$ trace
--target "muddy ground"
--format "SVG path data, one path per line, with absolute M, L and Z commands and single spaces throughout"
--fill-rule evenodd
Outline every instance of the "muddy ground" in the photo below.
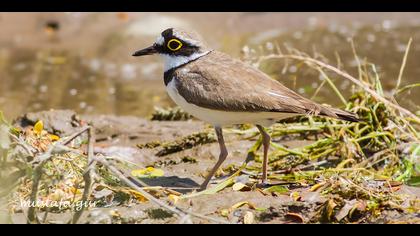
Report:
M 79 129 L 70 125 L 75 119 L 92 124 L 96 130 L 95 152 L 127 160 L 136 164 L 141 167 L 152 166 L 158 167 L 164 170 L 164 177 L 141 179 L 151 186 L 162 186 L 176 189 L 183 188 L 197 187 L 204 180 L 203 176 L 216 162 L 219 150 L 217 142 L 215 142 L 161 157 L 156 155 L 158 148 L 139 148 L 138 145 L 148 143 L 152 141 L 170 141 L 197 132 L 211 128 L 207 125 L 196 120 L 182 121 L 153 121 L 143 118 L 124 116 L 103 115 L 99 116 L 85 115 L 78 115 L 72 111 L 52 111 L 36 113 L 30 113 L 14 122 L 21 126 L 29 125 L 43 119 L 45 130 L 65 137 Z M 176 205 L 200 214 L 235 223 L 243 223 L 245 215 L 252 211 L 254 217 L 253 223 L 303 223 L 318 222 L 322 219 L 320 211 L 328 199 L 322 196 L 319 191 L 310 191 L 311 186 L 297 186 L 289 185 L 289 190 L 299 194 L 299 198 L 292 196 L 291 192 L 273 195 L 265 194 L 258 190 L 244 191 L 234 191 L 229 187 L 220 192 L 210 195 L 205 195 L 178 201 Z M 151 202 L 134 202 L 126 204 L 112 205 L 90 209 L 82 218 L 81 223 L 175 223 L 180 222 L 178 218 L 159 208 Z M 246 159 L 247 151 L 256 140 L 244 140 L 241 135 L 225 132 L 225 140 L 230 154 L 222 169 L 232 164 L 238 166 Z M 352 223 L 390 223 L 397 222 L 420 223 L 419 213 L 406 213 L 395 210 L 384 210 L 379 216 L 357 219 Z M 57 214 L 49 214 L 46 222 L 55 223 L 65 223 L 69 218 L 69 211 Z M 411 187 L 402 185 L 398 193 L 411 195 L 411 199 L 420 199 L 420 188 Z M 13 214 L 13 222 L 18 223 L 26 223 L 24 212 Z M 221 172 L 219 178 L 214 178 L 210 187 L 228 177 L 229 173 Z M 301 145 L 299 141 L 284 141 L 276 140 L 277 142 L 290 147 Z M 229 211 L 222 216 L 223 210 L 229 209 L 236 204 L 245 201 L 250 203 Z M 194 218 L 193 223 L 214 223 L 207 220 Z M 186 194 L 192 190 L 179 190 Z M 192 160 L 197 161 L 186 161 L 185 156 Z

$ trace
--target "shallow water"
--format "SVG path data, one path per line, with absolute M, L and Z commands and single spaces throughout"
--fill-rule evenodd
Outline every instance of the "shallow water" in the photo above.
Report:
M 288 45 L 311 54 L 315 51 L 325 56 L 335 65 L 337 53 L 345 69 L 352 74 L 357 75 L 357 65 L 348 39 L 353 37 L 358 55 L 362 60 L 366 58 L 377 65 L 385 90 L 391 91 L 395 86 L 407 42 L 411 36 L 413 41 L 403 78 L 403 85 L 420 82 L 420 63 L 417 59 L 420 55 L 420 14 L 415 13 L 215 13 L 51 13 L 1 13 L 0 18 L 0 26 L 3 30 L 0 40 L 0 110 L 3 110 L 8 118 L 13 118 L 25 112 L 49 109 L 73 109 L 80 113 L 91 114 L 109 114 L 147 116 L 153 111 L 153 106 L 169 106 L 173 105 L 165 92 L 162 79 L 162 63 L 157 57 L 135 58 L 130 56 L 133 51 L 150 45 L 162 29 L 171 26 L 190 28 L 200 32 L 211 46 L 239 58 L 242 47 L 247 45 L 263 54 L 270 53 L 270 42 Z M 321 82 L 318 74 L 297 65 L 288 66 L 287 71 L 282 71 L 284 62 L 269 62 L 262 66 L 263 70 L 305 96 L 310 98 Z M 419 87 L 396 98 L 400 103 L 414 111 L 420 111 Z M 336 95 L 325 85 L 315 100 L 335 105 L 340 105 Z M 343 79 L 333 77 L 334 81 L 346 97 L 350 94 L 351 85 Z M 60 27 L 56 32 L 44 26 L 51 21 L 57 21 Z

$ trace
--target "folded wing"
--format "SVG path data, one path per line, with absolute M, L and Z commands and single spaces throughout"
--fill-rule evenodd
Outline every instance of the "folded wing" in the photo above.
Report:
M 201 107 L 225 111 L 250 112 L 277 112 L 327 116 L 335 118 L 354 121 L 357 117 L 354 114 L 336 109 L 325 107 L 301 96 L 265 74 L 259 70 L 238 60 L 233 59 L 227 55 L 219 52 L 211 52 L 210 54 L 193 62 L 186 64 L 182 69 L 175 71 L 174 76 L 178 92 L 189 102 Z M 184 72 L 183 76 L 179 75 Z

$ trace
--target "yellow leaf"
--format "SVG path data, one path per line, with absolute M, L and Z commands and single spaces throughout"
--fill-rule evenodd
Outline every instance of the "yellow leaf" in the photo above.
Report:
M 133 196 L 140 202 L 147 202 L 148 200 L 148 199 L 144 197 L 141 193 L 134 190 L 128 190 L 129 193 Z
M 41 120 L 39 120 L 34 126 L 33 130 L 35 134 L 39 134 L 38 135 L 42 133 L 40 132 L 42 132 L 44 128 L 43 121 Z
M 317 190 L 321 187 L 325 185 L 327 183 L 325 182 L 322 182 L 318 183 L 312 186 L 309 191 L 313 192 Z
M 223 209 L 220 211 L 220 215 L 224 217 L 228 217 L 230 212 L 229 209 Z
M 81 190 L 74 187 L 71 187 L 70 190 L 71 193 L 74 194 L 80 194 L 83 192 Z
M 249 211 L 247 211 L 244 216 L 244 224 L 253 224 L 254 222 L 254 218 L 255 218 L 253 213 Z
M 301 200 L 301 196 L 300 196 L 299 192 L 292 192 L 290 195 L 291 198 L 295 201 L 300 201 Z
M 231 207 L 231 210 L 233 210 L 241 207 L 245 205 L 248 205 L 250 209 L 256 209 L 255 205 L 254 204 L 247 201 L 243 201 L 239 202 L 235 204 Z
M 52 142 L 53 141 L 57 141 L 61 138 L 58 136 L 53 134 L 49 134 L 49 136 Z
M 156 169 L 152 167 L 148 167 L 145 169 L 133 170 L 131 173 L 131 175 L 135 177 L 142 178 L 159 177 L 164 176 L 164 171 L 160 169 Z
M 151 177 L 159 177 L 164 176 L 164 171 L 161 169 L 154 169 L 150 174 Z
M 168 197 L 169 200 L 174 204 L 175 204 L 179 201 L 180 197 L 173 194 L 170 194 Z
M 248 204 L 248 202 L 246 201 L 241 201 L 243 202 L 239 202 L 235 204 L 231 207 L 232 211 L 234 209 L 236 209 L 244 205 Z
M 131 175 L 135 177 L 145 176 L 143 175 L 145 175 L 147 170 L 145 169 L 138 169 L 140 170 L 135 170 L 131 171 Z

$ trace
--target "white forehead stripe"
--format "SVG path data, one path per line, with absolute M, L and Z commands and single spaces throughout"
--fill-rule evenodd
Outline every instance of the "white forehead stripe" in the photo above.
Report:
M 164 39 L 161 35 L 157 38 L 156 43 L 157 44 L 162 46 L 164 43 Z

